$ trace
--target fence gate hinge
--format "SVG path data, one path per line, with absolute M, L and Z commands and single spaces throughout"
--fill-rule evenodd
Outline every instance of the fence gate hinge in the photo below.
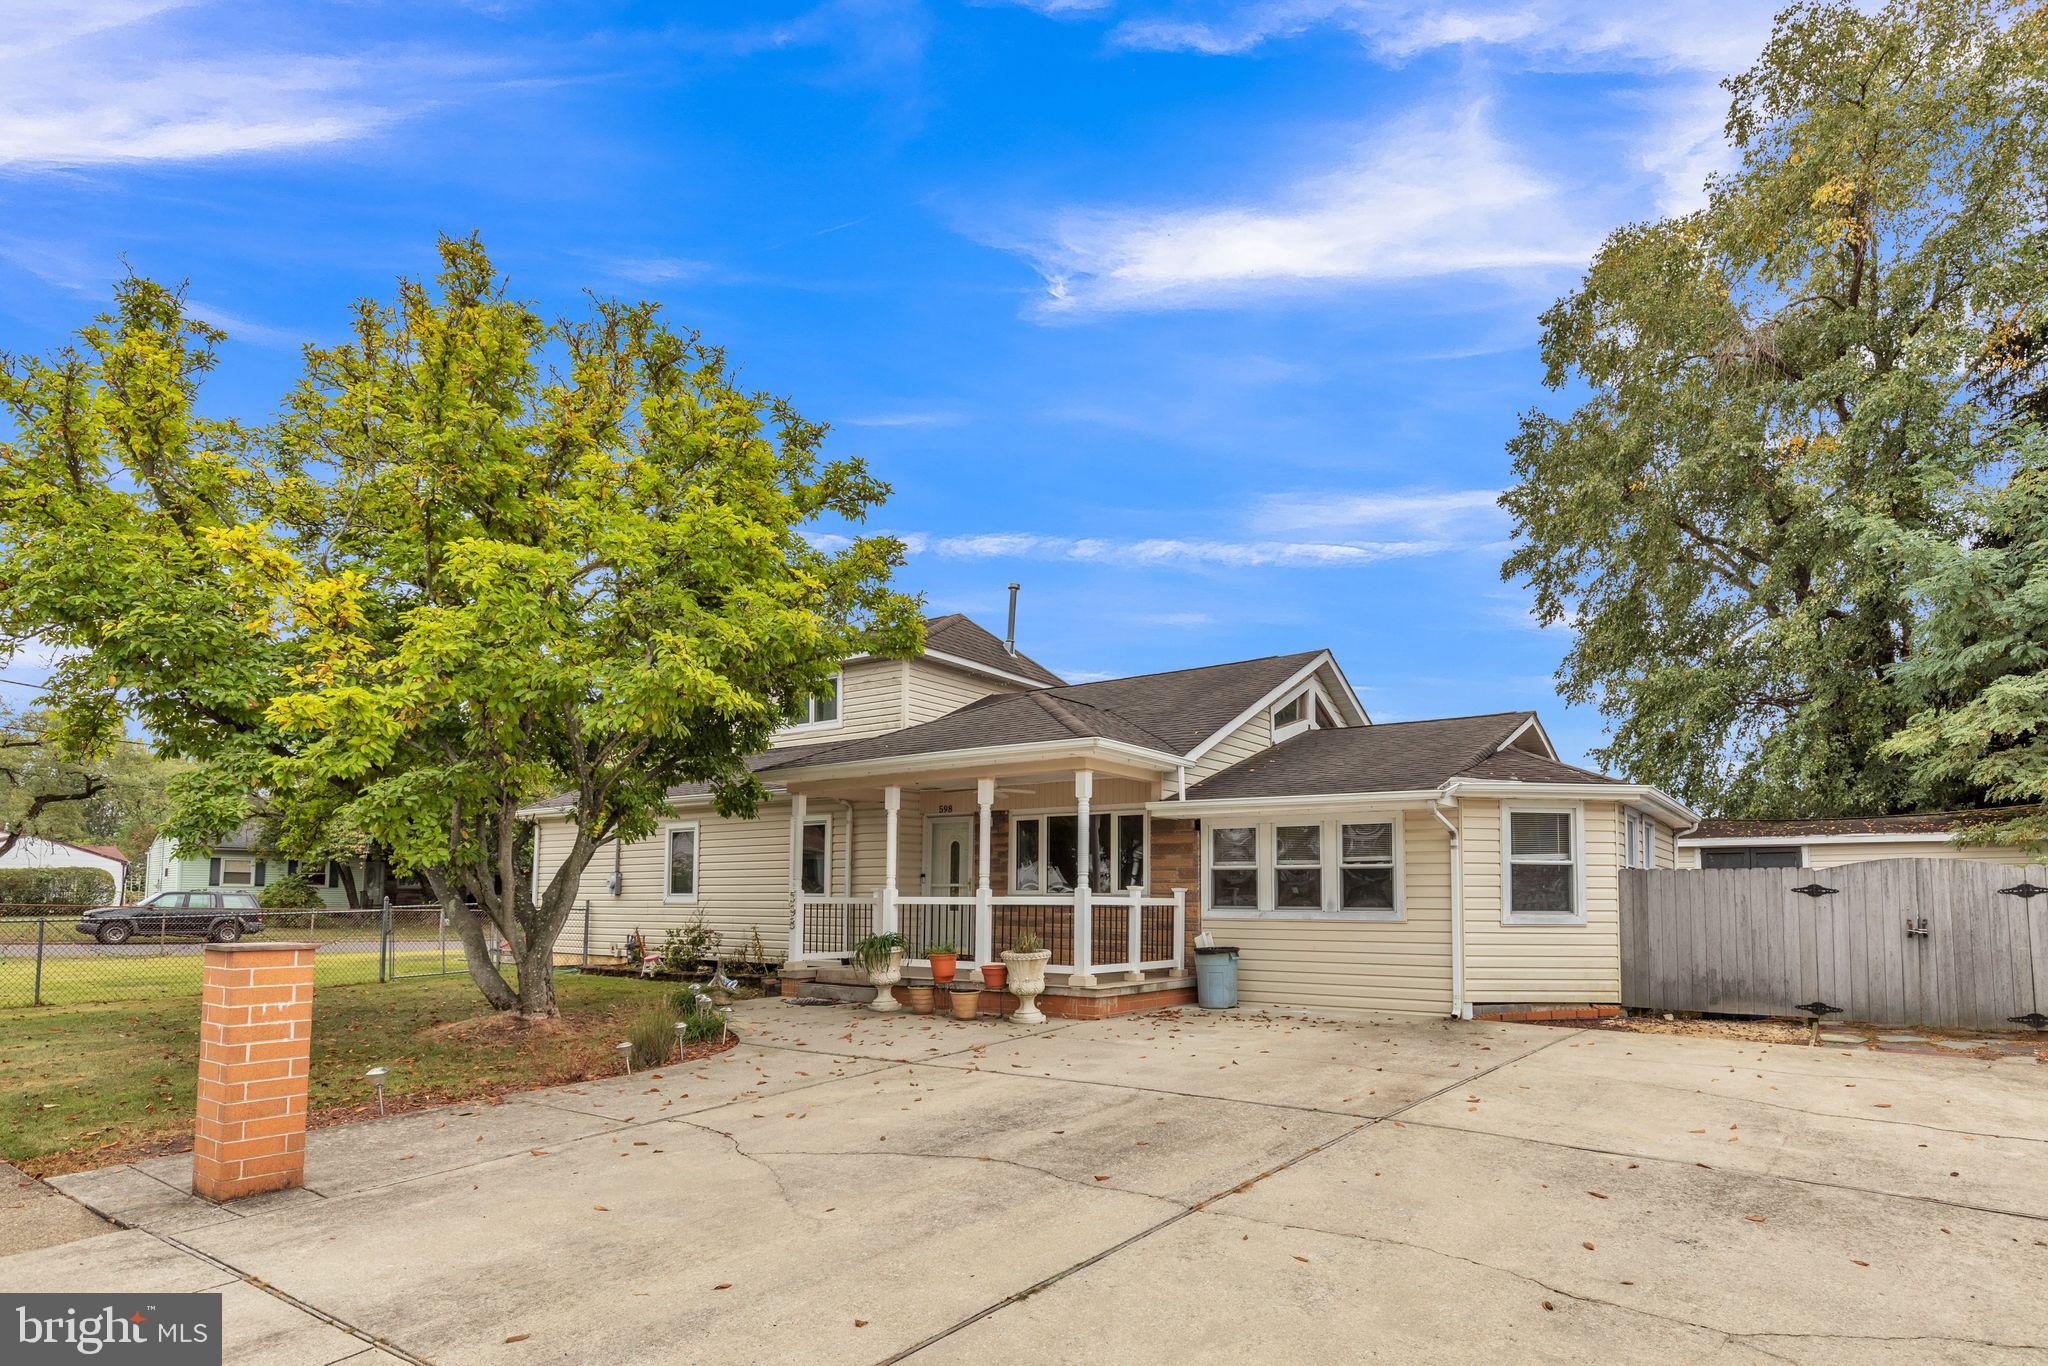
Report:
M 2031 900 L 2034 896 L 2048 895 L 2048 887 L 2044 887 L 2034 884 L 2029 881 L 2023 881 L 2015 886 L 1999 889 L 1999 895 L 2005 895 L 2016 896 L 2024 900 Z
M 1823 896 L 1837 894 L 1839 889 L 1825 886 L 1817 882 L 1793 888 L 1793 892 L 1817 899 Z
M 2040 1030 L 2048 1027 L 2048 1017 L 2037 1011 L 2022 1015 L 2008 1017 L 2008 1022 L 2022 1025 L 2035 1030 Z
M 1928 921 L 1925 916 L 1921 917 L 1916 921 L 1910 914 L 1906 919 L 1906 932 L 1909 937 L 1929 937 Z

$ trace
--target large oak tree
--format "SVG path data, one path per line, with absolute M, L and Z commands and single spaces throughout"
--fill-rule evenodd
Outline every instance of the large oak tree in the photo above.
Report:
M 1753 815 L 1857 814 L 1977 798 L 1982 785 L 1958 767 L 1925 765 L 1885 742 L 1918 708 L 1895 672 L 1913 653 L 1922 605 L 1897 558 L 1877 550 L 1872 525 L 1893 526 L 1935 542 L 1967 541 L 1980 519 L 1975 500 L 2010 462 L 2002 398 L 1971 382 L 1973 364 L 2039 297 L 2038 276 L 2011 267 L 2038 245 L 2048 178 L 2043 76 L 2048 67 L 2048 22 L 2038 7 L 1996 0 L 1898 0 L 1872 13 L 1842 2 L 1788 8 L 1755 67 L 1730 81 L 1729 135 L 1741 159 L 1696 213 L 1620 228 L 1604 243 L 1579 287 L 1543 315 L 1546 381 L 1584 395 L 1570 413 L 1528 412 L 1511 447 L 1517 481 L 1502 500 L 1516 520 L 1517 544 L 1503 571 L 1532 585 L 1540 618 L 1574 632 L 1559 678 L 1567 698 L 1597 702 L 1612 726 L 1600 759 L 1710 809 Z

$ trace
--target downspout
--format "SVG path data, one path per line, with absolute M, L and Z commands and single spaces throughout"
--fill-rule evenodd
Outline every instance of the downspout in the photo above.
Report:
M 1464 937 L 1462 895 L 1462 847 L 1459 827 L 1446 818 L 1441 808 L 1446 805 L 1457 811 L 1457 798 L 1439 798 L 1431 812 L 1447 832 L 1450 844 L 1450 890 L 1452 1014 L 1455 1019 L 1470 1019 L 1470 1009 L 1465 999 L 1464 976 Z
M 842 799 L 842 809 L 845 819 L 844 837 L 845 849 L 845 881 L 844 894 L 849 897 L 854 896 L 854 832 L 855 824 L 854 805 L 851 799 Z
M 1185 763 L 1177 765 L 1178 800 L 1185 801 L 1187 797 L 1187 771 Z

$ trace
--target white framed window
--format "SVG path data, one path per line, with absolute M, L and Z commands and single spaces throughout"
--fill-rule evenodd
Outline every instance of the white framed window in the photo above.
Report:
M 839 725 L 843 677 L 842 673 L 832 676 L 826 691 L 805 698 L 802 718 L 786 729 L 794 730 L 828 729 Z
M 250 858 L 224 856 L 219 860 L 220 866 L 218 886 L 253 886 L 255 879 L 255 861 Z
M 1253 917 L 1402 921 L 1403 914 L 1401 818 L 1395 813 L 1362 812 L 1348 816 L 1278 816 L 1257 823 L 1220 818 L 1203 843 L 1208 899 L 1203 912 L 1224 920 Z
M 1395 853 L 1397 822 L 1387 821 L 1339 823 L 1338 844 L 1340 907 L 1343 911 L 1390 916 L 1398 914 Z
M 1320 822 L 1280 822 L 1273 826 L 1274 907 L 1281 910 L 1324 910 L 1323 829 Z
M 1218 825 L 1209 827 L 1205 847 L 1209 867 L 1207 908 L 1256 910 L 1260 904 L 1259 847 L 1259 828 L 1254 825 Z
M 671 902 L 695 902 L 699 883 L 699 826 L 695 823 L 668 826 L 665 833 L 665 900 Z
M 1655 867 L 1655 822 L 1648 817 L 1632 811 L 1627 814 L 1625 826 L 1625 865 L 1634 868 L 1651 869 Z
M 803 828 L 801 851 L 801 890 L 807 894 L 820 895 L 828 893 L 831 867 L 831 827 L 829 818 L 806 820 Z
M 1582 818 L 1581 807 L 1502 807 L 1502 923 L 1514 925 L 1585 924 Z
M 1328 711 L 1328 703 L 1322 699 L 1318 688 L 1312 682 L 1272 709 L 1270 717 L 1275 744 L 1308 730 L 1320 728 Z

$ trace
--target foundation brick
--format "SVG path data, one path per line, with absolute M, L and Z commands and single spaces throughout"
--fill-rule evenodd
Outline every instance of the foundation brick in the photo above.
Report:
M 310 944 L 208 945 L 205 956 L 193 1162 L 193 1190 L 204 1199 L 225 1201 L 303 1184 L 305 1120 L 315 946 Z

